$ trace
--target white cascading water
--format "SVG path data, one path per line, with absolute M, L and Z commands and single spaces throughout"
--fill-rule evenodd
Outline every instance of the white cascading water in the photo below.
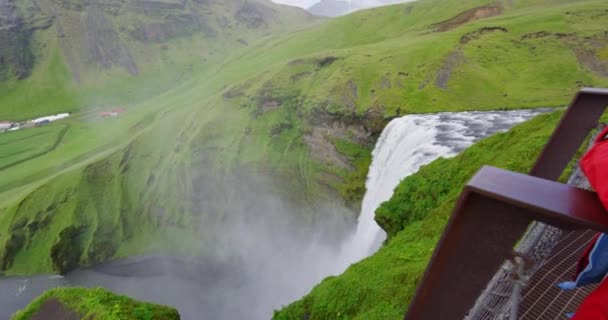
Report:
M 549 110 L 545 109 L 532 110 L 444 113 L 421 115 L 410 115 L 392 120 L 382 133 L 372 154 L 373 160 L 369 170 L 366 185 L 367 192 L 364 197 L 356 231 L 352 237 L 343 246 L 338 271 L 341 272 L 351 264 L 369 256 L 379 248 L 386 235 L 374 220 L 375 212 L 381 203 L 390 199 L 395 188 L 402 179 L 418 171 L 420 167 L 429 163 L 440 157 L 452 157 L 479 140 L 494 133 L 508 130 L 513 126 Z

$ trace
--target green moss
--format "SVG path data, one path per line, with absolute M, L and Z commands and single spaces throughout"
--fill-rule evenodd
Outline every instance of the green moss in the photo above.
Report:
M 358 203 L 364 196 L 366 189 L 365 184 L 370 164 L 372 159 L 371 154 L 371 150 L 348 140 L 340 139 L 334 139 L 333 142 L 338 152 L 346 156 L 350 161 L 354 168 L 341 174 L 345 182 L 338 184 L 337 188 L 343 198 L 350 203 Z
M 79 266 L 82 252 L 81 241 L 79 238 L 87 228 L 83 227 L 70 226 L 59 233 L 59 240 L 51 248 L 50 255 L 52 260 L 54 272 L 55 271 L 60 274 L 65 274 L 68 272 L 73 270 Z
M 598 57 L 599 59 L 604 61 L 608 61 L 608 44 L 598 51 Z
M 8 238 L 5 243 L 2 251 L 2 255 L 0 258 L 1 265 L 3 270 L 9 269 L 12 265 L 17 254 L 22 248 L 25 244 L 26 238 L 23 232 L 12 232 Z
M 70 310 L 78 314 L 81 319 L 96 319 L 119 320 L 131 319 L 136 320 L 179 320 L 180 317 L 177 311 L 173 308 L 137 301 L 126 296 L 118 295 L 100 288 L 89 289 L 79 288 L 59 288 L 50 290 L 46 292 L 31 303 L 23 310 L 16 313 L 11 319 L 14 320 L 28 320 L 37 313 L 45 302 L 53 298 L 58 300 Z

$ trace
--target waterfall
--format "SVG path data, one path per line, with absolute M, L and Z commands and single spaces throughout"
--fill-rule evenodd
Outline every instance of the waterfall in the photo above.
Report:
M 530 110 L 475 112 L 442 113 L 423 115 L 410 115 L 392 120 L 382 133 L 372 154 L 373 158 L 366 182 L 366 190 L 356 230 L 343 246 L 337 271 L 341 272 L 350 265 L 374 253 L 380 246 L 387 236 L 374 220 L 375 210 L 384 202 L 390 199 L 395 188 L 402 179 L 418 171 L 420 167 L 429 163 L 440 157 L 452 157 L 479 140 L 494 133 L 506 131 L 515 125 L 549 110 L 545 109 Z

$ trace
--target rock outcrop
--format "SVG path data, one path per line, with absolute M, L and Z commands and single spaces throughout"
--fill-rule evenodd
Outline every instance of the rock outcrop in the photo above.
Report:
M 25 78 L 29 76 L 34 65 L 35 59 L 31 49 L 32 35 L 37 29 L 48 28 L 51 20 L 42 18 L 31 21 L 27 19 L 28 17 L 21 13 L 14 1 L 6 0 L 0 0 L 0 81 L 13 77 L 20 79 Z M 29 7 L 28 10 L 31 15 L 38 9 L 34 7 Z
M 119 35 L 110 21 L 105 16 L 102 12 L 95 7 L 88 7 L 84 16 L 86 31 L 87 43 L 87 47 L 89 54 L 89 58 L 103 68 L 109 69 L 113 66 L 120 66 L 126 69 L 130 74 L 134 75 L 138 73 L 136 64 L 131 55 L 130 51 L 120 39 Z

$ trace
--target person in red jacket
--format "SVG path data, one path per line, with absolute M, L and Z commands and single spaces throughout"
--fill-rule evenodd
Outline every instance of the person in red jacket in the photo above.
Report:
M 598 288 L 587 297 L 584 300 L 577 311 L 572 318 L 574 320 L 608 320 L 608 280 L 605 278 L 608 273 L 608 234 L 597 234 L 593 239 L 583 254 L 578 264 L 574 282 L 564 283 L 559 286 L 565 289 L 579 287 L 588 284 L 601 282 Z M 597 194 L 604 207 L 608 210 L 608 128 L 605 128 L 599 135 L 591 149 L 585 154 L 580 163 L 582 170 Z
M 608 209 L 608 127 L 606 127 L 598 136 L 593 146 L 583 157 L 580 162 L 581 168 L 591 185 L 598 194 L 600 200 L 604 206 L 604 207 Z

